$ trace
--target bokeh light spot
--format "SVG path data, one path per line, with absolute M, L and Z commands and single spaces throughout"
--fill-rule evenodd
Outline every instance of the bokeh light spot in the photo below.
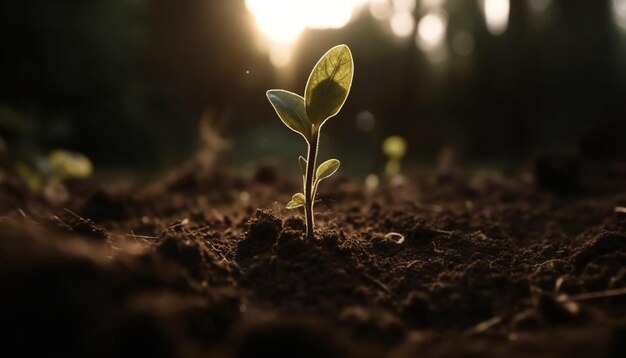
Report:
M 626 0 L 612 0 L 612 9 L 614 20 L 621 29 L 626 31 Z
M 428 50 L 441 45 L 445 39 L 447 20 L 444 11 L 434 10 L 423 17 L 418 24 L 418 45 L 422 48 Z
M 365 181 L 365 187 L 368 192 L 372 192 L 376 190 L 378 187 L 380 182 L 379 177 L 375 174 L 370 174 L 366 176 Z
M 371 112 L 367 111 L 362 111 L 357 115 L 356 120 L 356 127 L 361 131 L 366 132 L 370 132 L 374 129 L 375 125 L 375 117 Z
M 413 17 L 409 12 L 404 11 L 396 13 L 390 18 L 390 22 L 391 28 L 394 34 L 399 37 L 406 37 L 410 36 L 413 32 L 415 24 L 415 21 Z
M 407 146 L 404 138 L 398 135 L 394 135 L 387 138 L 383 143 L 383 152 L 389 157 L 393 159 L 400 159 L 405 155 Z
M 483 0 L 483 10 L 488 31 L 493 35 L 499 35 L 504 33 L 508 26 L 510 7 L 510 0 Z
M 290 63 L 292 55 L 291 53 L 292 51 L 289 45 L 284 45 L 278 44 L 273 46 L 270 50 L 270 62 L 276 67 L 286 67 Z
M 413 12 L 416 6 L 416 1 L 414 0 L 392 0 L 394 10 L 397 12 Z
M 474 37 L 470 33 L 464 32 L 460 32 L 455 34 L 452 40 L 452 47 L 455 52 L 456 53 L 461 56 L 465 56 L 469 55 L 474 51 L 475 43 Z
M 371 0 L 369 7 L 370 12 L 373 17 L 378 20 L 383 20 L 388 19 L 392 12 L 391 6 L 388 0 Z

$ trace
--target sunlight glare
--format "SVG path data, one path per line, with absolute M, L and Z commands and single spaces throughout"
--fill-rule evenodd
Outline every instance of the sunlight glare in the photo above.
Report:
M 426 50 L 432 49 L 441 45 L 445 39 L 447 23 L 447 19 L 443 11 L 434 10 L 430 12 L 419 21 L 418 28 L 418 46 Z
M 273 44 L 270 49 L 269 56 L 271 62 L 273 66 L 280 68 L 285 67 L 291 62 L 292 54 L 292 50 L 290 44 Z
M 327 0 L 305 1 L 296 1 L 292 0 L 292 2 L 302 3 L 301 5 L 304 11 L 304 15 L 303 22 L 307 28 L 319 29 L 340 28 L 348 24 L 351 19 L 356 5 L 361 2 L 357 1 L 341 0 Z M 328 10 L 332 8 L 332 12 Z
M 411 13 L 404 11 L 394 14 L 390 19 L 391 28 L 394 34 L 398 37 L 404 38 L 410 36 L 413 32 L 415 25 L 415 21 Z
M 260 47 L 269 53 L 271 62 L 276 66 L 283 67 L 289 64 L 291 57 L 291 50 L 303 32 L 307 29 L 336 29 L 346 26 L 358 10 L 373 0 L 246 0 L 245 5 L 253 18 L 259 33 Z
M 499 35 L 504 33 L 508 26 L 510 7 L 510 0 L 483 0 L 483 10 L 488 30 L 493 35 Z
M 246 5 L 250 12 L 254 14 L 256 25 L 260 31 L 274 42 L 283 43 L 292 43 L 299 37 L 304 28 L 304 24 L 294 15 L 298 10 L 298 4 L 292 1 L 286 0 L 246 0 Z
M 426 13 L 420 20 L 418 24 L 417 33 L 415 40 L 417 46 L 424 51 L 427 58 L 433 63 L 443 63 L 447 57 L 447 48 L 445 45 L 446 33 L 447 35 L 448 17 L 444 9 L 434 8 Z
M 269 37 L 270 41 L 281 42 L 293 42 L 300 36 L 301 32 L 308 28 L 315 29 L 321 29 L 340 28 L 346 25 L 351 19 L 356 9 L 365 4 L 367 0 L 246 0 L 246 7 L 253 16 L 260 31 Z
M 397 12 L 413 12 L 416 6 L 416 1 L 414 0 L 392 0 L 394 10 Z
M 614 20 L 616 23 L 621 29 L 626 31 L 626 0 L 612 0 L 612 9 Z
M 392 12 L 392 9 L 389 0 L 370 0 L 369 10 L 371 14 L 375 19 L 379 20 L 383 20 L 388 19 Z

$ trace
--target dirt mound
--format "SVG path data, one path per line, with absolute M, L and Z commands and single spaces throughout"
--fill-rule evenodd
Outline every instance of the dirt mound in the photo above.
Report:
M 316 240 L 307 240 L 302 216 L 282 208 L 297 184 L 286 181 L 268 166 L 260 168 L 252 178 L 222 173 L 205 175 L 191 171 L 176 173 L 154 185 L 113 193 L 93 186 L 87 194 L 75 197 L 66 208 L 50 208 L 12 183 L 3 184 L 0 201 L 11 204 L 0 219 L 0 321 L 12 330 L 4 337 L 3 356 L 119 356 L 146 355 L 164 357 L 289 355 L 300 356 L 529 356 L 622 356 L 626 315 L 626 214 L 626 181 L 611 177 L 611 190 L 603 190 L 602 181 L 581 179 L 564 193 L 528 181 L 525 176 L 495 174 L 479 180 L 426 175 L 408 179 L 400 186 L 382 185 L 376 192 L 341 177 L 319 194 Z

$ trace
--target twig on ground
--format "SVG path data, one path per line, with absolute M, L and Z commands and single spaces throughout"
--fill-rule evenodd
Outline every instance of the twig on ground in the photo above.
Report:
M 390 288 L 380 281 L 367 273 L 364 272 L 363 275 L 369 280 L 378 286 L 393 297 L 397 299 L 399 298 Z
M 503 320 L 503 316 L 495 316 L 488 320 L 482 322 L 478 324 L 466 332 L 466 335 L 471 335 L 484 333 L 492 327 L 498 324 Z
M 557 302 L 579 301 L 595 299 L 614 297 L 619 296 L 626 295 L 626 286 L 625 288 L 611 289 L 603 291 L 591 292 L 584 293 L 573 295 L 562 294 L 556 297 Z

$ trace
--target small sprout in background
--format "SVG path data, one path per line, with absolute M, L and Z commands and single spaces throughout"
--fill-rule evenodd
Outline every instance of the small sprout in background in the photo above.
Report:
M 288 91 L 277 89 L 267 91 L 267 96 L 279 117 L 287 127 L 299 134 L 304 138 L 307 144 L 307 158 L 299 156 L 299 162 L 303 178 L 303 193 L 296 193 L 287 205 L 288 210 L 304 207 L 305 211 L 307 238 L 313 239 L 314 233 L 314 223 L 313 208 L 319 182 L 331 176 L 338 170 L 340 163 L 338 159 L 331 159 L 324 162 L 315 169 L 319 143 L 319 137 L 322 126 L 330 118 L 338 114 L 347 98 L 352 84 L 354 68 L 352 55 L 347 45 L 339 45 L 326 52 L 314 67 L 306 84 L 304 97 Z
M 396 177 L 400 173 L 401 169 L 401 160 L 404 156 L 406 152 L 406 142 L 404 138 L 398 135 L 394 135 L 387 138 L 383 143 L 383 150 L 384 154 L 389 158 L 385 166 L 385 173 L 386 177 L 390 179 Z
M 48 157 L 48 162 L 51 169 L 51 176 L 60 181 L 71 179 L 85 179 L 91 176 L 93 171 L 93 167 L 91 161 L 84 155 L 63 150 L 55 150 L 50 153 Z
M 70 194 L 63 182 L 67 180 L 78 180 L 85 179 L 91 176 L 93 172 L 93 166 L 90 160 L 82 154 L 63 150 L 54 150 L 48 155 L 47 164 L 49 167 L 49 174 L 45 181 L 45 185 L 43 189 L 43 194 L 49 203 L 56 205 L 61 205 L 69 199 Z
M 19 161 L 15 166 L 15 170 L 18 175 L 23 181 L 26 185 L 30 191 L 37 194 L 41 192 L 43 187 L 43 181 L 41 175 L 38 173 L 25 163 Z
M 32 193 L 44 195 L 50 203 L 61 203 L 69 198 L 69 192 L 65 186 L 64 181 L 75 179 L 84 179 L 90 177 L 93 171 L 92 162 L 84 155 L 63 150 L 55 150 L 46 155 L 41 154 L 38 150 L 40 144 L 32 139 L 42 138 L 57 139 L 68 131 L 66 127 L 67 122 L 59 119 L 50 119 L 44 127 L 41 121 L 5 103 L 0 102 L 0 132 L 9 134 L 6 138 L 12 138 L 13 142 L 9 141 L 5 143 L 4 138 L 0 138 L 0 170 L 3 177 L 0 181 L 15 177 L 19 178 Z M 14 142 L 18 145 L 11 146 Z
M 93 171 L 93 166 L 90 160 L 84 155 L 63 150 L 54 150 L 46 157 L 37 157 L 31 165 L 21 162 L 15 163 L 15 172 L 23 181 L 31 192 L 43 195 L 50 204 L 57 205 L 62 204 L 69 199 L 70 194 L 64 182 L 68 180 L 85 179 L 91 176 Z

